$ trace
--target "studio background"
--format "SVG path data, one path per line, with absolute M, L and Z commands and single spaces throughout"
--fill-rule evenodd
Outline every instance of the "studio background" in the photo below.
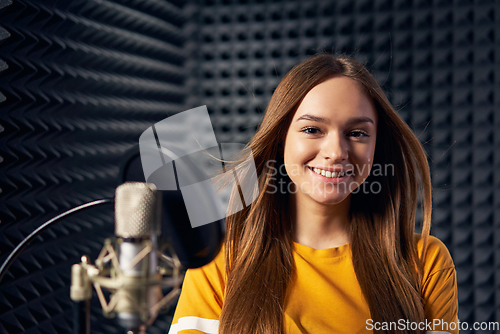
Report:
M 0 0 L 0 263 L 28 233 L 58 213 L 88 201 L 112 196 L 117 183 L 119 160 L 125 151 L 137 143 L 140 134 L 148 127 L 174 113 L 202 105 L 208 107 L 218 142 L 246 142 L 251 138 L 275 87 L 290 68 L 310 55 L 323 51 L 346 53 L 366 62 L 402 117 L 409 123 L 429 154 L 434 190 L 433 233 L 447 245 L 455 262 L 459 288 L 459 319 L 463 322 L 500 321 L 500 47 L 500 8 L 496 0 L 358 0 L 354 1 L 204 0 L 193 1 L 161 0 L 56 0 L 20 1 Z M 16 261 L 0 286 L 0 333 L 71 333 L 70 267 L 85 253 L 94 259 L 113 230 L 113 208 L 104 206 L 72 217 L 43 233 Z M 122 333 L 113 321 L 103 317 L 95 297 L 92 312 L 92 333 Z M 167 333 L 171 317 L 167 314 L 160 317 L 149 333 Z

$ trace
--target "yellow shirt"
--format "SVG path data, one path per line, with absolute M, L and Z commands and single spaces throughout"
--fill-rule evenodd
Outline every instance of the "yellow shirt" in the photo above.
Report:
M 354 271 L 349 244 L 329 249 L 317 250 L 294 242 L 294 256 L 297 273 L 291 284 L 284 315 L 285 332 L 290 334 L 309 333 L 371 333 L 375 329 L 393 329 L 411 326 L 418 326 L 429 331 L 443 331 L 454 334 L 459 333 L 456 328 L 458 308 L 456 274 L 452 259 L 445 245 L 435 237 L 429 237 L 424 269 L 422 295 L 426 303 L 425 312 L 428 323 L 410 324 L 403 319 L 393 323 L 376 323 L 371 320 L 369 308 L 363 296 Z M 225 274 L 224 256 L 222 251 L 210 264 L 198 269 L 188 270 L 169 334 L 218 333 L 218 321 L 224 298 Z M 418 249 L 422 252 L 422 243 L 418 242 Z

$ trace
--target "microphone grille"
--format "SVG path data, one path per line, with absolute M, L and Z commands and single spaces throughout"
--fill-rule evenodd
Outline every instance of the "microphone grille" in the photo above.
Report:
M 157 211 L 160 193 L 154 184 L 137 182 L 128 182 L 117 187 L 115 194 L 115 236 L 125 238 L 149 238 L 154 231 L 158 213 Z

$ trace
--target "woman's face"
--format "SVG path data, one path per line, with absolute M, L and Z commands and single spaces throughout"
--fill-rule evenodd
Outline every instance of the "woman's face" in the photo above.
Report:
M 360 84 L 349 78 L 340 76 L 328 80 L 316 86 L 307 93 L 297 110 L 293 118 L 285 140 L 284 157 L 286 172 L 294 184 L 289 191 L 296 194 L 297 201 L 310 200 L 324 204 L 336 204 L 341 202 L 349 196 L 352 191 L 359 187 L 368 176 L 372 166 L 377 134 L 377 116 L 373 101 L 362 92 Z M 362 187 L 356 191 L 370 191 Z

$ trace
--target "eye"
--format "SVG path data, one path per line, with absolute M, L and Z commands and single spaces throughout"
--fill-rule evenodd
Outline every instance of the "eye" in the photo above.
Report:
M 301 132 L 311 135 L 321 134 L 321 130 L 319 128 L 313 127 L 306 127 L 301 129 Z
M 348 136 L 349 135 L 351 137 L 358 138 L 369 137 L 368 133 L 364 131 L 360 130 L 356 130 L 349 132 Z

